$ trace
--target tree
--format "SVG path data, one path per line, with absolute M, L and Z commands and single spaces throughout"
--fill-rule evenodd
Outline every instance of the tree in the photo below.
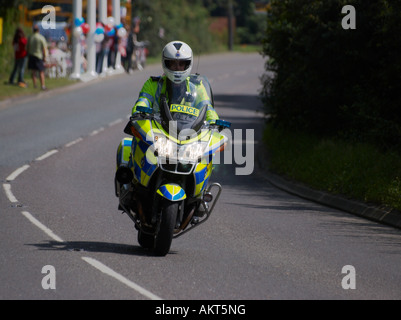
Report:
M 165 1 L 159 0 L 148 1 L 144 0 L 136 1 L 137 7 L 137 13 L 141 19 L 141 31 L 139 35 L 140 40 L 150 40 L 150 45 L 149 50 L 151 55 L 156 56 L 160 53 L 165 44 L 174 40 L 180 40 L 188 43 L 196 54 L 207 52 L 211 50 L 213 46 L 213 40 L 208 28 L 209 12 L 204 8 L 201 0 L 170 0 L 166 6 Z M 159 35 L 163 35 L 162 39 Z
M 10 9 L 16 9 L 20 6 L 18 5 L 24 5 L 25 7 L 29 7 L 29 6 L 32 2 L 32 0 L 16 0 L 12 1 L 6 0 L 0 0 L 0 15 L 4 16 L 5 13 Z
M 265 75 L 263 94 L 268 112 L 274 115 L 276 122 L 292 130 L 303 130 L 322 135 L 339 135 L 349 138 L 375 142 L 381 145 L 392 146 L 401 144 L 401 114 L 397 109 L 401 102 L 401 60 L 399 56 L 401 41 L 399 37 L 401 26 L 397 22 L 401 17 L 401 3 L 382 0 L 370 2 L 358 0 L 314 0 L 310 1 L 288 0 L 284 1 L 272 0 L 267 20 L 267 31 L 264 40 L 264 54 L 269 58 L 266 67 L 267 71 L 275 73 L 273 77 Z M 343 30 L 341 23 L 343 16 L 342 7 L 347 4 L 356 7 L 357 23 L 355 30 Z

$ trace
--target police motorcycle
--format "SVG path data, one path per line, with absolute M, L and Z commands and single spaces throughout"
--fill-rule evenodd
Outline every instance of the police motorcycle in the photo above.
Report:
M 213 106 L 212 92 L 207 78 L 199 75 L 191 75 L 189 85 L 184 92 L 175 85 L 170 91 L 168 100 L 166 95 L 161 95 L 159 109 L 155 108 L 137 107 L 136 112 L 130 119 L 123 131 L 132 137 L 122 139 L 117 151 L 117 169 L 115 179 L 115 192 L 119 200 L 119 208 L 130 217 L 138 231 L 138 243 L 144 248 L 150 249 L 155 255 L 164 256 L 169 252 L 173 240 L 205 222 L 210 216 L 223 189 L 219 183 L 210 183 L 214 158 L 217 153 L 223 150 L 228 141 L 226 133 L 231 124 L 223 120 L 216 120 L 210 124 L 206 119 L 207 105 L 195 107 L 196 96 L 201 94 L 198 89 L 201 82 Z

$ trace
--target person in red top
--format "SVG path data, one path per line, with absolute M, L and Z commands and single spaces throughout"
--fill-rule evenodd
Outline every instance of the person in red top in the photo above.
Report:
M 27 54 L 27 39 L 22 29 L 18 27 L 15 32 L 13 40 L 14 54 L 15 61 L 14 63 L 14 67 L 10 76 L 9 81 L 10 84 L 14 84 L 14 79 L 18 71 L 18 85 L 24 88 L 27 86 L 24 80 L 24 75 L 26 58 Z

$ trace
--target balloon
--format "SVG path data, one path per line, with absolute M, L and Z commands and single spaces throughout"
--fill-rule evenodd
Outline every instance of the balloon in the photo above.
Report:
M 122 27 L 117 30 L 117 34 L 120 38 L 124 38 L 127 34 L 127 32 L 125 28 L 123 27 Z
M 115 30 L 113 27 L 111 30 L 107 32 L 107 36 L 112 37 L 115 35 Z
M 94 37 L 94 41 L 98 43 L 102 42 L 104 39 L 104 35 L 103 33 L 99 34 L 97 34 L 95 33 Z
M 78 27 L 82 25 L 85 21 L 83 17 L 79 18 L 75 18 L 74 21 L 76 27 Z
M 104 28 L 104 29 L 107 35 L 108 31 L 109 33 L 111 29 L 112 31 L 113 27 L 111 25 L 107 24 L 106 24 Z
M 82 29 L 83 34 L 87 34 L 89 32 L 90 28 L 89 24 L 88 23 L 84 23 L 80 26 Z
M 115 21 L 114 17 L 111 16 L 107 18 L 107 24 L 110 24 L 108 25 L 114 26 L 115 22 Z
M 121 23 L 115 26 L 117 27 L 115 28 L 119 29 L 123 27 L 123 24 Z
M 82 33 L 82 29 L 79 25 L 78 27 L 75 27 L 73 31 L 73 35 L 76 37 L 80 37 Z
M 103 27 L 100 26 L 96 28 L 95 33 L 96 34 L 104 34 L 105 31 Z

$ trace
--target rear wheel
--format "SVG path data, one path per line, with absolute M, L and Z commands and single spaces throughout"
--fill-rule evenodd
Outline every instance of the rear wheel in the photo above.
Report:
M 161 219 L 160 228 L 157 236 L 156 237 L 155 246 L 154 250 L 155 254 L 161 256 L 165 256 L 169 252 L 173 237 L 174 229 L 175 228 L 179 204 L 178 202 L 165 201 L 163 204 L 161 214 Z

